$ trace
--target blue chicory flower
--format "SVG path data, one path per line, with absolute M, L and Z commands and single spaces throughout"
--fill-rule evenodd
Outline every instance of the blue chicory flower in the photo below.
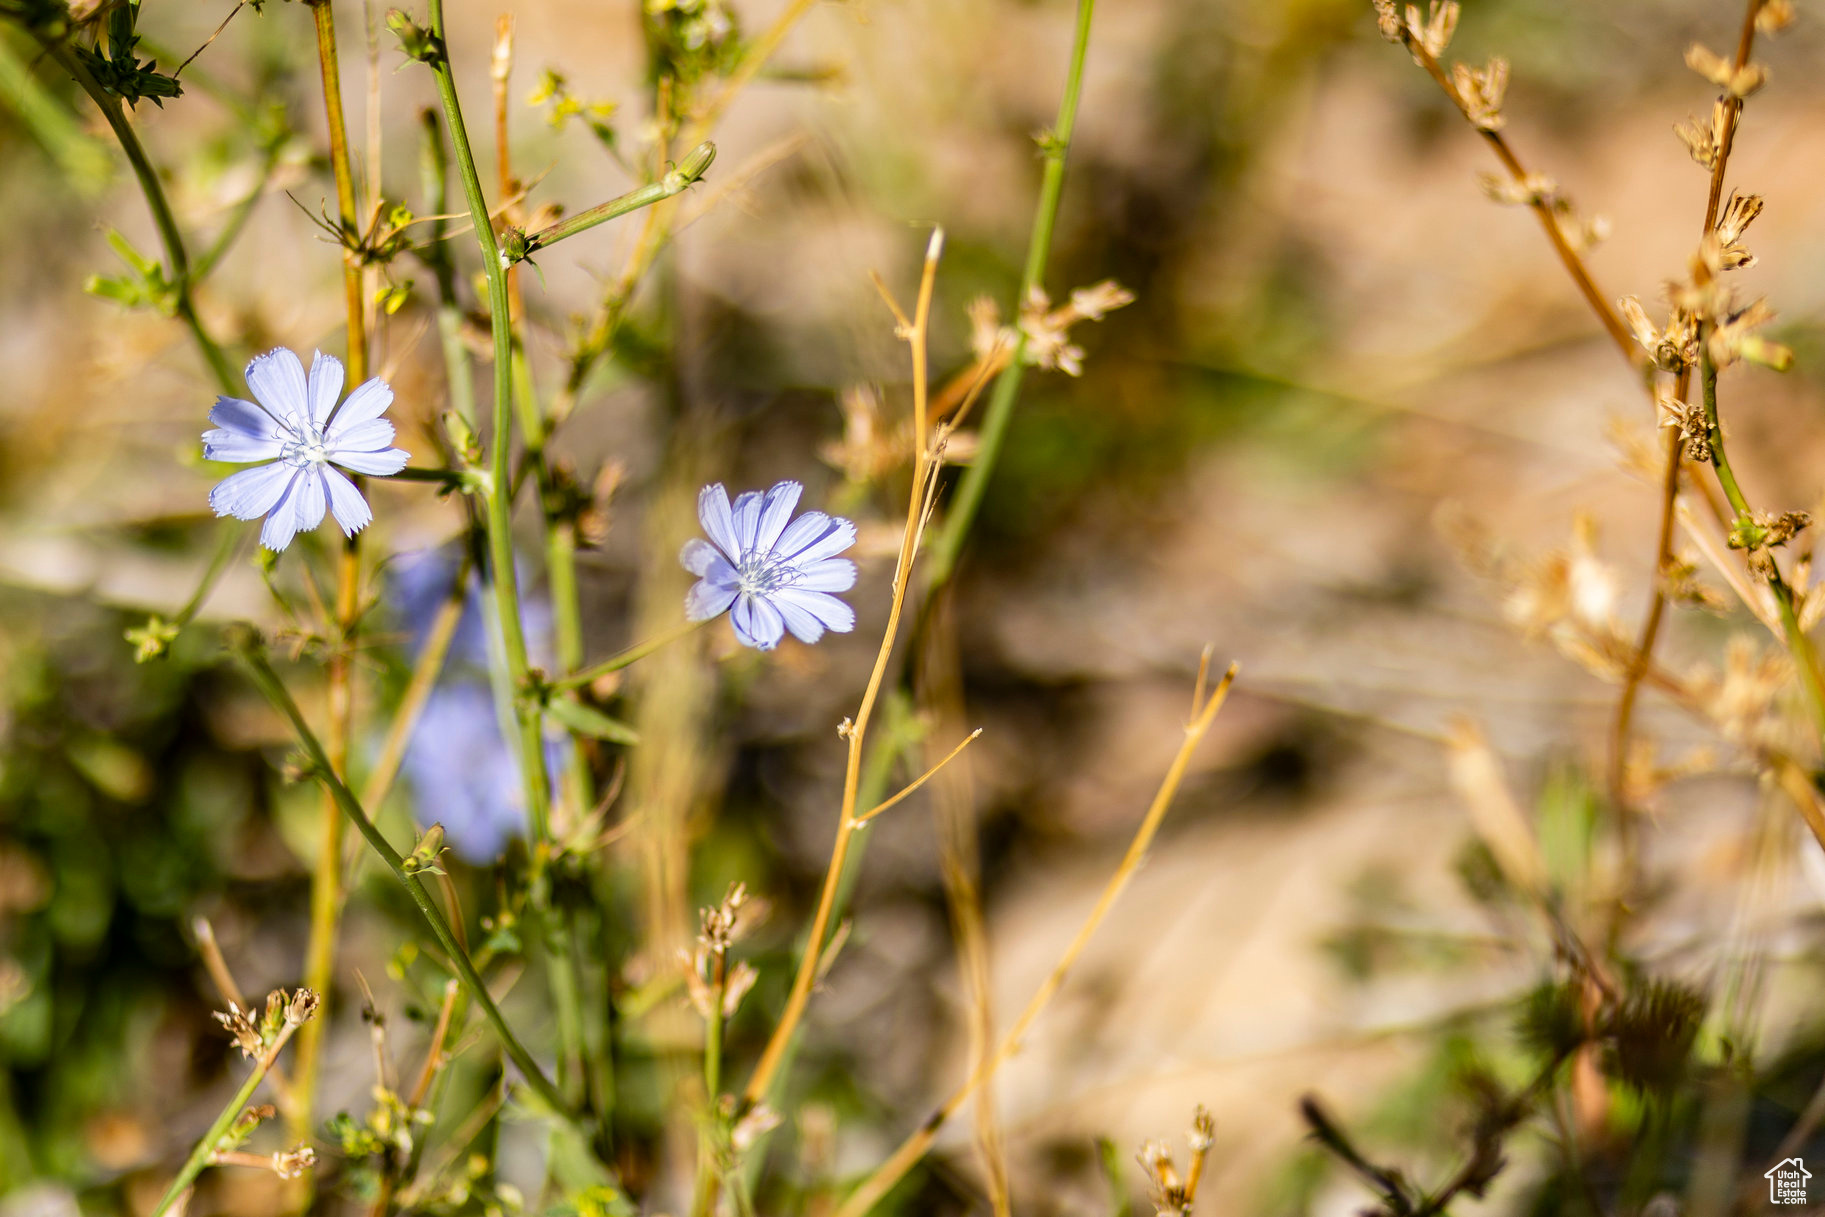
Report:
M 508 840 L 525 832 L 526 808 L 517 762 L 502 734 L 492 695 L 485 684 L 471 681 L 442 682 L 427 699 L 401 763 L 414 794 L 419 823 L 442 823 L 452 849 L 467 862 L 485 864 L 499 857 Z
M 217 428 L 203 434 L 205 459 L 233 462 L 271 461 L 231 475 L 213 488 L 209 500 L 217 515 L 249 520 L 266 516 L 260 540 L 269 550 L 283 551 L 297 532 L 314 529 L 322 522 L 326 507 L 349 537 L 371 522 L 372 512 L 357 487 L 329 463 L 364 475 L 387 476 L 400 472 L 410 455 L 392 446 L 394 425 L 381 417 L 393 401 L 393 391 L 378 377 L 362 383 L 337 407 L 346 374 L 336 358 L 317 352 L 308 377 L 297 355 L 280 347 L 254 358 L 246 367 L 245 378 L 256 401 L 220 396 L 209 417 Z
M 465 604 L 440 679 L 429 696 L 405 750 L 401 770 L 413 793 L 414 818 L 422 827 L 441 822 L 453 851 L 468 863 L 485 866 L 498 858 L 509 840 L 526 834 L 527 812 L 516 750 L 502 733 L 500 714 L 487 678 L 488 648 L 481 582 L 472 574 L 465 590 Z M 449 593 L 460 563 L 453 546 L 407 554 L 388 568 L 387 595 L 393 617 L 406 635 L 406 652 L 415 656 L 423 645 L 432 618 Z M 543 662 L 549 651 L 550 611 L 537 598 L 522 605 L 522 622 L 534 662 Z M 546 769 L 555 782 L 569 760 L 569 741 L 560 734 L 548 733 L 545 742 Z
M 804 487 L 796 481 L 782 481 L 766 492 L 747 492 L 731 503 L 724 485 L 712 484 L 699 492 L 699 519 L 710 540 L 691 539 L 680 554 L 683 567 L 700 578 L 686 597 L 686 615 L 693 621 L 708 620 L 728 610 L 739 642 L 760 650 L 772 650 L 788 630 L 801 641 L 814 644 L 826 630 L 848 633 L 856 624 L 853 609 L 831 593 L 851 590 L 858 575 L 854 562 L 834 556 L 854 545 L 857 530 L 851 521 L 816 511 L 791 518 Z

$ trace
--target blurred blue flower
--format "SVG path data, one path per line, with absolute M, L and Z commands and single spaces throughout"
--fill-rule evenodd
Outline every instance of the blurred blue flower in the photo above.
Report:
M 804 487 L 796 481 L 782 481 L 766 492 L 745 492 L 731 504 L 723 484 L 712 484 L 699 492 L 699 519 L 710 541 L 691 539 L 679 555 L 685 568 L 700 578 L 686 596 L 686 615 L 693 621 L 708 620 L 728 610 L 739 642 L 764 651 L 774 648 L 787 630 L 805 643 L 815 643 L 826 631 L 849 632 L 855 624 L 854 610 L 831 593 L 852 589 L 858 573 L 853 561 L 835 556 L 854 544 L 857 530 L 851 521 L 816 511 L 791 518 Z
M 314 529 L 322 522 L 327 506 L 346 535 L 352 536 L 371 521 L 372 511 L 356 486 L 330 463 L 363 475 L 386 476 L 400 472 L 410 455 L 392 446 L 394 425 L 381 417 L 393 401 L 393 391 L 377 377 L 355 388 L 337 409 L 345 374 L 341 361 L 317 352 L 308 376 L 295 353 L 279 347 L 253 359 L 244 373 L 256 402 L 221 396 L 209 415 L 216 428 L 202 435 L 205 459 L 233 462 L 272 461 L 234 474 L 213 487 L 209 500 L 217 515 L 249 520 L 266 516 L 260 540 L 269 550 L 283 551 L 297 532 Z
M 393 617 L 409 638 L 408 651 L 415 656 L 422 647 L 437 613 L 450 595 L 461 565 L 460 546 L 452 544 L 402 554 L 387 565 L 387 594 Z M 468 580 L 463 611 L 449 648 L 446 671 L 463 666 L 485 671 L 488 655 L 480 579 L 472 573 Z M 537 601 L 523 608 L 523 620 L 536 615 Z M 528 629 L 536 634 L 538 622 L 527 621 Z
M 516 760 L 502 735 L 491 693 L 485 685 L 470 681 L 441 683 L 428 697 L 401 764 L 414 793 L 419 823 L 442 823 L 451 848 L 468 863 L 487 864 L 499 856 L 508 840 L 524 833 L 526 809 Z
M 485 865 L 497 859 L 510 839 L 523 835 L 528 817 L 516 754 L 504 736 L 487 675 L 488 650 L 481 582 L 471 575 L 462 615 L 448 651 L 443 677 L 428 698 L 402 759 L 402 771 L 414 794 L 415 818 L 422 827 L 441 822 L 452 850 L 467 863 Z M 389 568 L 389 597 L 394 617 L 408 634 L 408 651 L 414 656 L 422 647 L 433 617 L 449 594 L 460 565 L 458 550 L 449 546 L 406 555 Z M 549 609 L 536 600 L 523 606 L 522 621 L 535 662 L 549 644 Z M 554 776 L 563 770 L 567 739 L 548 735 L 545 744 L 547 771 Z

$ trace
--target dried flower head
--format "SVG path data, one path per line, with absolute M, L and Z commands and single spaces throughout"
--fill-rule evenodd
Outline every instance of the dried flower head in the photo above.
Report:
M 700 909 L 700 933 L 698 941 L 707 949 L 718 954 L 726 954 L 729 948 L 747 934 L 764 918 L 765 903 L 752 899 L 743 883 L 737 882 L 729 887 L 724 898 L 716 907 Z
M 820 447 L 820 456 L 825 462 L 842 471 L 850 482 L 863 484 L 875 481 L 910 461 L 914 446 L 911 421 L 897 424 L 885 418 L 877 393 L 869 386 L 857 385 L 844 389 L 839 398 L 844 424 L 841 440 L 828 441 Z M 977 305 L 986 305 L 992 316 L 994 304 L 985 298 L 979 298 L 970 305 L 973 319 Z M 991 321 L 991 330 L 998 331 L 999 326 Z
M 1791 666 L 1783 652 L 1759 647 L 1750 637 L 1739 635 L 1731 639 L 1726 651 L 1723 677 L 1700 671 L 1690 679 L 1699 703 L 1705 707 L 1726 737 L 1742 745 L 1777 741 L 1783 726 L 1777 703 L 1791 676 Z
M 723 1015 L 725 1019 L 733 1017 L 747 994 L 758 980 L 759 972 L 745 961 L 734 965 L 729 971 L 725 985 L 723 1004 Z
M 1656 328 L 1650 320 L 1637 297 L 1627 296 L 1617 301 L 1617 306 L 1638 342 L 1646 349 L 1656 365 L 1664 370 L 1677 371 L 1697 362 L 1697 321 L 1686 309 L 1675 307 L 1664 329 Z
M 1191 1203 L 1184 1181 L 1179 1175 L 1168 1146 L 1161 1141 L 1150 1141 L 1143 1146 L 1137 1157 L 1146 1177 L 1148 1197 L 1155 1209 L 1156 1217 L 1183 1217 L 1191 1211 Z
M 1668 558 L 1661 572 L 1662 585 L 1668 598 L 1680 603 L 1719 615 L 1727 611 L 1728 605 L 1722 596 L 1712 588 L 1699 581 L 1697 561 L 1686 555 L 1675 555 Z
M 1671 428 L 1678 432 L 1683 450 L 1687 459 L 1708 464 L 1713 456 L 1709 428 L 1702 407 L 1673 398 L 1670 386 L 1660 386 L 1656 391 L 1656 402 L 1659 412 L 1659 425 L 1663 428 Z
M 1417 60 L 1420 50 L 1435 60 L 1442 56 L 1453 36 L 1460 16 L 1460 5 L 1454 0 L 1431 0 L 1427 19 L 1422 22 L 1419 7 L 1415 4 L 1408 4 L 1405 11 L 1405 33 L 1407 45 L 1414 50 Z
M 288 1151 L 277 1151 L 272 1155 L 271 1168 L 279 1178 L 289 1180 L 299 1178 L 316 1165 L 316 1155 L 314 1149 L 308 1145 L 301 1144 Z
M 1069 342 L 1070 329 L 1081 320 L 1100 321 L 1109 312 L 1133 302 L 1133 294 L 1112 280 L 1072 291 L 1068 304 L 1052 310 L 1047 294 L 1035 285 L 1021 309 L 1019 327 L 1025 339 L 1025 362 L 1029 365 L 1062 371 L 1071 376 L 1082 375 L 1083 348 Z M 980 329 L 987 318 L 973 315 L 973 324 Z
M 1596 556 L 1596 526 L 1593 517 L 1581 512 L 1575 520 L 1571 545 L 1567 550 L 1545 554 L 1514 579 L 1504 605 L 1507 618 L 1530 636 L 1549 634 L 1563 646 L 1580 631 L 1604 639 L 1614 634 L 1617 584 L 1613 571 Z M 1570 627 L 1571 635 L 1560 627 Z
M 1792 353 L 1789 348 L 1761 337 L 1756 331 L 1774 319 L 1775 312 L 1764 300 L 1758 299 L 1742 309 L 1733 311 L 1711 331 L 1708 341 L 1708 351 L 1719 370 L 1744 359 L 1782 372 L 1792 365 Z
M 1728 107 L 1721 99 L 1714 106 L 1708 125 L 1693 117 L 1674 125 L 1674 131 L 1687 148 L 1694 161 L 1708 171 L 1715 169 L 1724 140 L 1725 129 L 1728 122 Z
M 1508 205 L 1519 205 L 1556 207 L 1560 201 L 1559 184 L 1547 175 L 1530 173 L 1523 178 L 1484 172 L 1478 174 L 1479 185 L 1487 197 L 1496 202 Z
M 1473 69 L 1462 63 L 1453 64 L 1452 79 L 1458 101 L 1466 117 L 1478 128 L 1485 131 L 1497 131 L 1503 127 L 1505 120 L 1501 112 L 1510 72 L 1508 60 L 1494 55 L 1483 69 Z
M 745 1153 L 755 1145 L 761 1137 L 780 1124 L 780 1115 L 764 1103 L 757 1103 L 734 1123 L 731 1129 L 731 1146 L 737 1154 Z
M 1214 1119 L 1208 1109 L 1200 1104 L 1194 1110 L 1192 1126 L 1187 1135 L 1188 1147 L 1194 1155 L 1201 1155 L 1207 1152 L 1214 1143 L 1215 1127 Z
M 1578 252 L 1583 252 L 1607 240 L 1611 231 L 1611 225 L 1607 215 L 1595 214 L 1584 220 L 1572 215 L 1562 215 L 1559 219 L 1559 229 L 1569 245 Z
M 1757 260 L 1741 243 L 1741 238 L 1763 209 L 1764 203 L 1760 195 L 1743 194 L 1733 191 L 1725 205 L 1714 229 L 1719 267 L 1724 270 L 1753 266 Z
M 1106 280 L 1090 286 L 1074 289 L 1070 294 L 1067 308 L 1073 315 L 1073 320 L 1102 321 L 1108 313 L 1134 302 L 1134 294 L 1113 280 Z
M 308 1022 L 315 1017 L 320 1007 L 321 999 L 316 992 L 307 988 L 300 988 L 291 997 L 286 1005 L 285 1018 L 288 1023 L 295 1026 Z
M 228 1031 L 248 1059 L 257 1059 L 265 1048 L 261 1034 L 246 1010 L 231 1001 L 227 1012 L 213 1012 L 212 1017 Z
M 1747 64 L 1740 68 L 1702 45 L 1695 43 L 1686 52 L 1685 61 L 1688 67 L 1729 94 L 1738 98 L 1746 98 L 1756 91 L 1766 82 L 1767 72 L 1761 65 Z
M 1779 32 L 1791 25 L 1795 15 L 1791 0 L 1763 0 L 1755 16 L 1755 26 L 1760 33 L 1770 34 Z

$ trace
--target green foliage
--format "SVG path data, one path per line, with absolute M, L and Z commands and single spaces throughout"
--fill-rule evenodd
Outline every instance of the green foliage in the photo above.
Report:
M 176 315 L 181 297 L 179 285 L 170 280 L 162 263 L 137 251 L 124 235 L 114 228 L 107 231 L 107 242 L 129 269 L 130 275 L 111 277 L 92 274 L 83 286 L 89 294 L 114 301 L 128 308 L 152 308 L 168 317 Z

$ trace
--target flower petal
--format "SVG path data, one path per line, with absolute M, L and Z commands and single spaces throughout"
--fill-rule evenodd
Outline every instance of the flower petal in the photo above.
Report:
M 779 482 L 765 494 L 762 504 L 754 548 L 763 553 L 771 550 L 782 534 L 803 491 L 802 483 L 788 480 Z
M 831 518 L 826 513 L 813 510 L 805 513 L 791 522 L 773 546 L 776 557 L 789 558 L 827 532 Z
M 323 478 L 306 476 L 298 479 L 291 496 L 296 517 L 298 531 L 313 530 L 321 524 L 327 508 L 327 495 Z
M 339 419 L 325 436 L 326 449 L 355 452 L 373 452 L 388 448 L 392 443 L 396 434 L 394 424 L 384 419 L 373 419 L 344 427 Z
M 238 430 L 214 429 L 202 434 L 204 460 L 241 463 L 272 460 L 280 455 L 282 445 L 278 439 L 250 436 Z
M 816 643 L 826 630 L 823 622 L 814 614 L 788 598 L 776 595 L 771 602 L 781 616 L 787 629 L 802 642 L 809 644 Z
M 285 549 L 297 532 L 312 528 L 321 522 L 324 496 L 321 479 L 310 475 L 309 471 L 297 471 L 299 476 L 294 477 L 287 487 L 285 495 L 270 512 L 262 529 L 261 544 L 278 553 Z M 315 515 L 310 513 L 314 505 Z
M 255 357 L 247 366 L 245 373 L 247 382 L 256 399 L 276 418 L 282 421 L 297 420 L 301 422 L 309 419 L 309 399 L 308 384 L 302 364 L 292 351 L 281 347 Z
M 343 433 L 344 429 L 379 418 L 392 404 L 395 396 L 389 385 L 376 376 L 364 382 L 351 391 L 335 414 L 328 432 L 332 437 Z
M 242 399 L 220 396 L 208 417 L 218 428 L 236 432 L 253 438 L 282 439 L 286 429 L 260 405 Z
M 283 498 L 296 471 L 286 464 L 277 462 L 233 473 L 213 488 L 208 500 L 218 516 L 230 516 L 243 520 L 252 520 L 268 513 Z
M 741 547 L 739 554 L 731 555 L 738 563 L 740 559 L 756 552 L 756 542 L 761 513 L 762 496 L 760 492 L 751 491 L 742 494 L 735 499 L 732 512 L 736 536 Z
M 330 510 L 346 536 L 353 536 L 373 520 L 371 508 L 358 489 L 341 473 L 324 465 L 319 472 L 327 492 Z
M 720 482 L 702 488 L 698 502 L 699 520 L 710 540 L 719 547 L 731 562 L 739 562 L 741 552 L 734 525 L 732 513 L 726 489 Z
M 849 633 L 855 626 L 855 615 L 853 609 L 843 601 L 826 593 L 793 587 L 774 592 L 773 599 L 783 609 L 788 604 L 815 616 L 832 632 Z
M 777 609 L 765 599 L 751 595 L 744 595 L 735 601 L 730 617 L 738 639 L 745 645 L 764 651 L 772 650 L 783 637 L 785 630 L 783 618 Z
M 327 451 L 328 459 L 345 468 L 354 472 L 372 476 L 389 476 L 397 473 L 404 468 L 410 458 L 408 453 L 400 449 L 392 448 L 377 452 L 345 451 L 338 448 L 332 448 Z
M 803 567 L 838 554 L 852 546 L 856 538 L 856 526 L 847 519 L 826 516 L 821 513 L 807 513 L 789 527 L 774 550 L 777 556 L 791 561 L 794 565 Z M 815 515 L 817 522 L 802 528 Z
M 687 619 L 693 621 L 704 621 L 715 617 L 728 610 L 735 600 L 737 593 L 733 584 L 715 582 L 709 579 L 701 579 L 688 591 L 685 603 Z
M 308 379 L 308 390 L 311 406 L 311 421 L 321 428 L 328 420 L 335 407 L 345 380 L 345 371 L 341 361 L 318 350 L 314 356 Z
M 798 568 L 798 576 L 789 586 L 803 590 L 825 592 L 838 592 L 851 590 L 855 585 L 857 577 L 857 568 L 854 562 L 845 558 L 826 558 Z
M 699 538 L 693 538 L 685 543 L 680 554 L 681 565 L 688 571 L 701 577 L 708 576 L 713 565 L 719 563 L 727 569 L 728 564 L 716 547 Z

